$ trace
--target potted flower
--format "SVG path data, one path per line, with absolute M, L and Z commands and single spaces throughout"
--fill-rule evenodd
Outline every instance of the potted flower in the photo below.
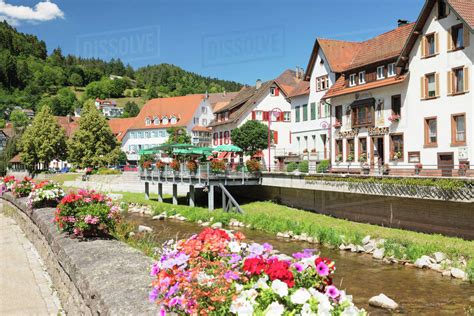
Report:
M 424 166 L 420 163 L 417 163 L 415 166 L 415 173 L 416 175 L 420 175 L 421 171 L 423 167 Z
M 144 161 L 142 164 L 142 168 L 147 170 L 151 170 L 152 162 L 150 161 Z
M 459 176 L 466 176 L 467 170 L 469 169 L 469 165 L 466 161 L 466 163 L 461 163 L 459 166 L 459 172 L 458 170 Z
M 388 116 L 388 119 L 392 124 L 394 124 L 399 122 L 401 117 L 400 116 L 399 114 L 394 114 L 396 113 L 392 114 L 389 118 Z
M 342 125 L 341 121 L 336 119 L 335 123 L 333 125 L 334 128 L 337 129 L 341 127 Z
M 30 208 L 55 207 L 63 197 L 64 197 L 65 193 L 58 183 L 56 183 L 49 181 L 43 181 L 38 184 L 36 184 L 33 191 L 29 194 L 28 199 L 28 204 Z
M 3 179 L 4 190 L 1 191 L 11 191 L 13 187 L 16 182 L 16 178 L 13 176 L 5 176 Z
M 347 161 L 351 162 L 354 161 L 354 157 L 353 153 L 349 153 L 347 157 Z
M 361 153 L 359 157 L 359 161 L 362 163 L 365 163 L 367 160 L 367 154 L 365 153 Z
M 370 167 L 368 163 L 366 162 L 365 161 L 362 165 L 362 174 L 364 175 L 368 175 L 370 172 Z
M 305 148 L 303 151 L 304 154 L 308 153 L 308 149 Z
M 399 151 L 395 153 L 393 157 L 394 162 L 395 161 L 397 161 L 402 157 L 402 153 Z
M 195 174 L 197 170 L 198 166 L 196 162 L 197 161 L 191 160 L 186 163 L 186 166 L 188 170 L 189 170 L 191 174 Z
M 340 152 L 339 154 L 337 154 L 335 158 L 336 162 L 342 162 L 343 156 Z
M 175 159 L 169 164 L 169 165 L 174 172 L 177 173 L 180 171 L 180 166 L 181 166 L 179 161 Z
M 223 160 L 219 160 L 215 159 L 211 162 L 211 172 L 216 173 L 216 174 L 224 172 L 226 170 L 226 166 L 224 161 Z
M 246 161 L 246 165 L 249 172 L 257 173 L 261 170 L 261 166 L 259 161 L 255 159 L 251 159 L 251 160 Z

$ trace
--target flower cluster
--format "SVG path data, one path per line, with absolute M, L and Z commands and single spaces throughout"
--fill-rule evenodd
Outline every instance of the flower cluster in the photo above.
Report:
M 35 185 L 34 181 L 30 178 L 28 177 L 24 177 L 23 180 L 15 180 L 12 186 L 11 185 L 11 190 L 14 196 L 17 197 L 25 197 L 29 195 L 33 190 L 35 186 Z
M 256 172 L 260 171 L 261 167 L 261 165 L 259 161 L 255 159 L 249 159 L 251 160 L 247 160 L 246 163 L 247 169 L 251 172 Z
M 191 160 L 190 160 L 186 163 L 187 169 L 191 172 L 195 172 L 197 170 L 198 166 L 196 162 L 197 161 Z
M 11 191 L 13 187 L 14 183 L 15 185 L 16 180 L 14 176 L 5 176 L 2 180 L 2 192 Z
M 157 170 L 160 170 L 161 171 L 165 169 L 166 164 L 160 160 L 158 160 L 155 165 Z
M 94 191 L 83 190 L 79 190 L 78 193 L 71 193 L 62 198 L 56 210 L 54 222 L 55 221 L 58 228 L 62 231 L 82 237 L 99 236 L 105 236 L 114 231 L 116 223 L 120 220 L 120 208 L 112 202 L 111 198 Z
M 33 190 L 28 197 L 28 204 L 30 208 L 35 208 L 47 206 L 55 206 L 65 195 L 64 191 L 59 184 L 49 181 L 43 181 L 36 184 Z
M 226 165 L 224 161 L 222 160 L 213 159 L 211 163 L 211 171 L 215 173 L 219 173 L 226 170 Z
M 392 114 L 392 115 L 388 117 L 388 120 L 393 123 L 399 122 L 401 118 L 399 114 Z
M 180 171 L 180 162 L 178 160 L 174 160 L 168 165 L 175 171 Z
M 366 315 L 365 311 L 355 307 L 350 296 L 332 284 L 332 276 L 335 270 L 335 264 L 327 258 L 321 258 L 311 249 L 307 249 L 292 256 L 276 255 L 271 245 L 267 244 L 245 243 L 243 233 L 207 228 L 200 233 L 185 240 L 171 241 L 166 242 L 158 253 L 158 261 L 152 266 L 151 275 L 156 276 L 149 299 L 159 305 L 160 315 L 173 314 L 206 315 L 329 315 Z

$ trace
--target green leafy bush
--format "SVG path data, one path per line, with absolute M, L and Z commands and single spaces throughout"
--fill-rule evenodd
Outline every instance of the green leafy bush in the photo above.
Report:
M 329 160 L 322 160 L 317 166 L 317 172 L 320 173 L 326 173 L 329 168 L 330 163 Z
M 287 172 L 291 172 L 295 171 L 298 167 L 298 165 L 294 162 L 292 162 L 288 164 L 287 167 Z
M 112 175 L 121 174 L 121 172 L 120 170 L 105 168 L 99 168 L 98 172 L 96 173 L 99 175 Z
M 307 161 L 303 161 L 301 162 L 300 162 L 298 166 L 298 170 L 303 173 L 308 173 L 309 171 L 309 162 Z

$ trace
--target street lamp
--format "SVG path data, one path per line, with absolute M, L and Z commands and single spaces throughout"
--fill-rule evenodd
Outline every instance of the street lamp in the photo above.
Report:
M 271 126 L 272 118 L 274 117 L 279 118 L 283 113 L 281 109 L 277 108 L 273 108 L 270 112 L 269 114 L 268 123 L 268 171 L 271 172 Z

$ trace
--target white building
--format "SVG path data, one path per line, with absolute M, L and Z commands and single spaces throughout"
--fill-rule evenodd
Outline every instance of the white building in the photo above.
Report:
M 270 164 L 271 168 L 279 168 L 283 166 L 284 160 L 284 156 L 278 154 L 280 149 L 290 148 L 291 132 L 291 106 L 287 98 L 300 81 L 302 75 L 290 70 L 286 70 L 278 78 L 262 83 L 259 79 L 254 87 L 245 87 L 227 104 L 215 109 L 215 116 L 213 121 L 210 125 L 212 128 L 213 138 L 212 142 L 213 146 L 231 143 L 231 131 L 241 126 L 249 120 L 256 120 L 270 126 L 273 136 L 273 140 L 270 150 Z M 262 159 L 263 163 L 268 167 L 269 163 L 268 158 L 268 151 L 265 150 L 256 156 Z

